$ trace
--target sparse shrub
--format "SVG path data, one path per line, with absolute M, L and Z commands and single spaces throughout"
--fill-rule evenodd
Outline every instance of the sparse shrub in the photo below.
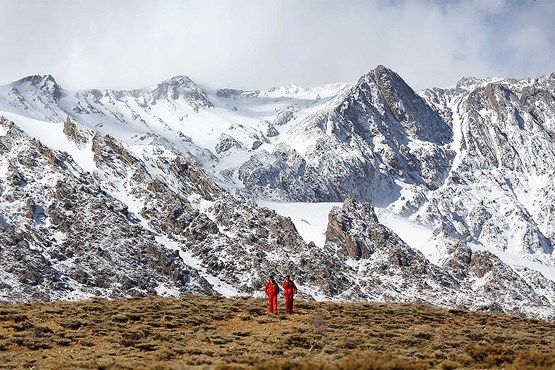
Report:
M 175 356 L 175 352 L 170 349 L 166 347 L 163 347 L 156 352 L 155 358 L 159 361 L 168 361 L 174 358 Z
M 132 313 L 128 313 L 130 314 L 127 314 L 128 319 L 132 321 L 139 321 L 141 320 L 143 316 L 140 314 Z
M 440 367 L 444 370 L 454 370 L 462 367 L 462 366 L 459 362 L 448 360 L 441 362 Z
M 55 344 L 62 347 L 66 347 L 70 345 L 73 341 L 69 339 L 64 338 L 60 338 L 55 340 Z
M 169 329 L 173 329 L 181 327 L 181 324 L 177 322 L 174 321 L 164 322 L 164 327 L 168 328 Z
M 215 370 L 241 370 L 245 369 L 245 366 L 241 364 L 217 364 L 215 368 Z
M 316 364 L 310 365 L 303 363 L 299 363 L 299 361 L 287 359 L 279 359 L 275 360 L 270 360 L 256 364 L 252 367 L 256 370 L 301 370 L 318 369 L 315 367 L 307 367 L 309 366 L 313 366 Z
M 406 348 L 411 347 L 418 347 L 418 346 L 421 341 L 412 337 L 404 337 L 398 339 L 397 342 L 399 344 Z
M 506 348 L 497 346 L 489 345 L 482 345 L 478 346 L 472 346 L 467 348 L 466 352 L 477 362 L 481 364 L 484 364 L 490 367 L 495 366 L 499 366 L 508 363 L 510 364 L 514 358 L 514 353 L 510 348 Z
M 429 367 L 425 365 L 415 363 L 389 353 L 387 354 L 382 354 L 374 352 L 364 352 L 362 353 L 355 353 L 337 362 L 338 368 L 345 370 L 365 369 L 370 370 L 423 370 Z
M 251 315 L 258 316 L 266 314 L 267 310 L 267 308 L 257 307 L 251 307 L 247 308 L 247 313 L 248 311 Z
M 5 320 L 10 320 L 16 323 L 28 322 L 29 321 L 29 317 L 26 315 L 16 314 L 14 315 L 5 317 Z
M 22 346 L 27 348 L 31 350 L 48 349 L 52 348 L 51 342 L 47 340 L 39 339 L 29 339 L 22 342 Z
M 113 316 L 112 315 L 111 319 L 113 322 L 120 323 L 125 323 L 130 320 L 129 319 L 126 315 L 122 314 L 117 314 Z
M 229 343 L 233 343 L 234 339 L 234 338 L 221 335 L 215 335 L 208 340 L 211 344 L 220 345 L 228 344 Z
M 414 335 L 414 337 L 420 339 L 429 340 L 434 336 L 430 333 L 424 332 L 419 332 Z
M 27 321 L 22 321 L 24 322 L 15 323 L 11 325 L 12 328 L 17 331 L 23 331 L 33 328 L 33 324 Z
M 287 346 L 295 348 L 310 348 L 314 346 L 314 341 L 315 340 L 308 335 L 298 334 L 294 334 L 284 339 Z
M 32 331 L 32 336 L 36 338 L 37 337 L 45 336 L 45 334 L 49 334 L 54 332 L 50 329 L 51 328 L 38 326 L 33 326 Z
M 59 324 L 64 328 L 69 329 L 76 330 L 80 329 L 83 325 L 82 321 L 74 320 L 69 322 L 63 322 Z
M 135 344 L 135 348 L 136 348 L 143 351 L 154 351 L 158 349 L 159 349 L 160 342 L 142 342 L 144 343 L 139 343 Z
M 239 337 L 247 337 L 251 335 L 252 334 L 251 331 L 237 331 L 239 332 L 234 332 L 233 335 Z
M 139 341 L 144 338 L 137 332 L 125 332 L 127 333 L 122 333 L 122 336 L 120 340 L 119 339 L 119 344 L 125 347 L 131 347 L 133 346 Z
M 555 369 L 555 353 L 549 353 L 529 352 L 519 355 L 518 358 L 512 364 L 506 367 L 507 370 L 517 370 L 521 369 L 534 370 L 540 370 Z
M 326 330 L 326 323 L 325 316 L 320 313 L 319 313 L 312 315 L 308 320 L 308 322 L 311 326 L 312 330 L 316 333 L 324 333 Z
M 481 332 L 475 331 L 477 332 L 472 332 L 467 335 L 467 336 L 471 341 L 478 342 L 483 340 L 485 336 L 485 334 Z
M 358 347 L 361 341 L 351 337 L 347 337 L 345 338 L 343 337 L 338 340 L 336 340 L 332 343 L 335 347 L 336 348 L 340 350 L 344 350 L 346 349 L 350 350 L 354 349 Z

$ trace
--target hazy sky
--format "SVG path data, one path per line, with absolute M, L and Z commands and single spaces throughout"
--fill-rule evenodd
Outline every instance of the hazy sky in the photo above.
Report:
M 451 87 L 463 76 L 534 77 L 555 72 L 555 0 L 451 0 L 370 0 L 366 1 L 328 0 L 196 0 L 151 0 L 0 0 L 0 84 L 6 84 L 30 74 L 52 74 L 61 85 L 68 89 L 99 88 L 133 88 L 151 85 L 176 75 L 185 74 L 201 85 L 211 87 L 258 88 L 294 83 L 312 86 L 332 82 L 349 82 L 381 64 L 395 70 L 415 89 L 434 86 Z

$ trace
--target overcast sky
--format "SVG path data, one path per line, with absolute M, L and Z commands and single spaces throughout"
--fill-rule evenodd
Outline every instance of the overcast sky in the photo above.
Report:
M 150 1 L 144 0 L 0 0 L 0 84 L 6 84 L 31 74 L 52 74 L 63 87 L 70 89 L 99 88 L 134 88 L 148 86 L 182 73 L 205 87 L 263 88 L 294 83 L 312 86 L 333 82 L 351 82 L 381 63 L 397 72 L 414 88 L 453 86 L 463 76 L 535 77 L 555 72 L 555 0 L 464 0 L 459 1 L 421 0 L 370 0 L 366 1 L 328 0 L 199 0 L 195 1 L 177 0 Z

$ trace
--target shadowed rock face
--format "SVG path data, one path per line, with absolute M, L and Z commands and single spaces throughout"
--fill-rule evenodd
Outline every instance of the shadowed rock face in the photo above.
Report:
M 452 140 L 452 131 L 448 124 L 446 124 L 439 114 L 434 110 L 419 96 L 412 90 L 398 74 L 383 66 L 379 66 L 370 72 L 364 80 L 368 83 L 377 85 L 379 93 L 378 95 L 384 102 L 395 121 L 400 123 L 408 136 L 413 136 L 423 141 L 436 143 L 441 145 L 448 143 Z M 363 76 L 358 84 L 362 86 Z M 374 106 L 381 105 L 372 102 Z
M 68 118 L 64 121 L 64 125 L 63 132 L 69 140 L 70 140 L 76 143 L 80 146 L 82 147 L 82 145 L 87 143 L 88 141 L 87 137 L 79 133 L 79 130 L 75 122 L 69 117 L 66 117 Z
M 386 240 L 389 239 L 390 233 L 384 226 L 379 223 L 370 204 L 366 203 L 360 206 L 360 210 L 356 209 L 358 204 L 352 199 L 347 199 L 342 208 L 343 209 L 334 208 L 328 217 L 328 227 L 326 233 L 326 243 L 334 243 L 345 246 L 349 257 L 356 259 L 368 259 L 377 247 L 383 247 Z

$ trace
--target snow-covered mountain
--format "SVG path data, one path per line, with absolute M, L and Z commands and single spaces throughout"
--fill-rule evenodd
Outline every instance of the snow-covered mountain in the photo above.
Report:
M 424 301 L 440 305 L 513 312 L 554 319 L 555 293 L 554 223 L 555 75 L 523 80 L 463 78 L 455 88 L 414 91 L 394 72 L 380 65 L 353 83 L 309 88 L 293 85 L 253 91 L 227 89 L 205 90 L 183 75 L 151 87 L 127 91 L 103 90 L 69 91 L 58 85 L 52 76 L 31 76 L 0 88 L 0 190 L 1 300 L 72 299 L 93 295 L 178 294 L 258 294 L 267 273 L 294 274 L 306 298 L 323 299 Z

